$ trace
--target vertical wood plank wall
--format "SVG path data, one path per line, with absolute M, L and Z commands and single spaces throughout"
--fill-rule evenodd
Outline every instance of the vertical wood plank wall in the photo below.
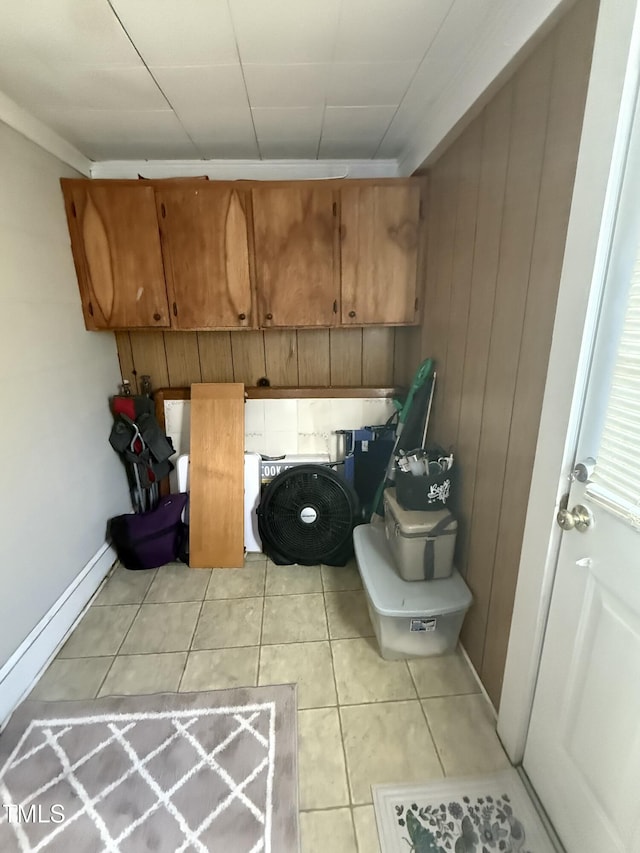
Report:
M 200 382 L 240 382 L 254 387 L 261 377 L 267 377 L 273 386 L 297 387 L 366 386 L 388 387 L 394 384 L 403 384 L 414 365 L 409 365 L 403 342 L 406 335 L 415 329 L 383 327 L 362 328 L 220 332 L 117 332 L 116 336 L 122 376 L 130 381 L 133 391 L 137 390 L 140 376 L 150 374 L 154 387 L 178 387 Z
M 536 441 L 580 137 L 597 14 L 596 0 L 579 0 L 472 123 L 432 167 L 425 294 L 425 312 L 420 345 L 422 356 L 435 356 L 438 366 L 438 384 L 429 438 L 456 449 L 460 475 L 457 505 L 459 520 L 458 563 L 475 597 L 463 629 L 462 640 L 495 705 L 499 703 Z

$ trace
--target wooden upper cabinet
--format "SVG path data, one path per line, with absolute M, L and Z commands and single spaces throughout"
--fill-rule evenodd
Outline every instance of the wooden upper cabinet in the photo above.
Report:
M 261 327 L 314 326 L 331 326 L 337 322 L 339 306 L 339 272 L 337 260 L 337 195 L 333 189 L 318 182 L 301 183 L 288 185 L 258 187 L 252 189 L 257 289 L 259 312 L 258 321 Z
M 355 181 L 341 187 L 341 324 L 412 324 L 418 321 L 417 288 L 419 241 L 425 237 L 421 234 L 420 207 L 422 182 L 381 185 L 359 184 Z
M 143 184 L 62 179 L 62 184 L 71 238 L 72 249 L 80 288 L 86 327 L 91 329 L 154 327 L 168 327 L 170 323 L 163 264 L 153 188 Z
M 159 186 L 156 191 L 156 203 L 161 232 L 172 327 L 181 329 L 249 327 L 254 325 L 250 268 L 250 197 L 248 191 L 203 182 L 194 186 Z

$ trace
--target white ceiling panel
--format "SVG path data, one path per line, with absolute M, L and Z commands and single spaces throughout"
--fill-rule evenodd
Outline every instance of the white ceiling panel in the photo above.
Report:
M 421 60 L 437 32 L 454 0 L 394 0 L 346 0 L 342 7 L 334 57 L 335 61 L 355 62 L 377 62 L 399 60 Z
M 0 89 L 37 115 L 42 108 L 128 110 L 144 111 L 168 109 L 167 101 L 146 68 L 142 65 L 131 68 L 111 66 L 105 68 L 71 65 L 58 65 L 54 69 L 35 62 L 16 66 L 10 75 L 2 69 L 0 61 Z
M 0 14 L 0 54 L 12 56 L 17 60 L 28 60 L 35 56 L 54 66 L 63 62 L 97 66 L 117 65 L 130 67 L 141 63 L 138 55 L 106 0 L 23 0 L 23 2 L 3 2 Z
M 203 67 L 152 67 L 151 71 L 170 104 L 177 113 L 211 109 L 240 107 L 244 104 L 248 105 L 242 71 L 239 64 Z
M 125 141 L 119 143 L 119 160 L 168 160 L 181 159 L 190 160 L 199 159 L 203 156 L 197 147 L 186 137 L 182 140 L 173 140 L 164 138 L 151 140 L 137 141 Z M 108 154 L 112 149 L 112 144 L 97 141 L 83 144 L 87 155 L 90 159 L 101 161 L 114 159 Z
M 186 110 L 178 110 L 178 116 L 181 124 L 192 139 L 202 142 L 232 142 L 236 140 L 243 143 L 249 140 L 255 140 L 255 134 L 250 110 L 248 105 L 229 108 Z
M 319 159 L 367 159 L 373 157 L 377 146 L 377 141 L 353 141 L 342 139 L 331 139 L 323 135 L 322 139 L 320 143 L 319 154 Z
M 257 144 L 255 139 L 241 142 L 235 141 L 230 142 L 218 141 L 210 142 L 202 141 L 204 142 L 197 141 L 196 144 L 201 157 L 206 159 L 251 160 L 259 159 L 259 152 Z
M 263 140 L 274 141 L 285 138 L 289 140 L 312 141 L 318 142 L 322 126 L 323 114 L 323 107 L 302 107 L 285 109 L 271 108 L 260 108 L 252 110 L 253 119 L 259 144 Z
M 243 71 L 250 102 L 253 108 L 270 107 L 299 107 L 324 105 L 330 65 L 319 63 L 309 64 L 273 65 L 264 65 L 244 64 Z
M 333 139 L 356 140 L 373 140 L 377 143 L 387 129 L 396 111 L 395 106 L 376 106 L 372 107 L 327 107 L 325 112 L 323 128 L 323 136 Z
M 182 66 L 231 64 L 238 61 L 235 38 L 227 0 L 144 0 L 110 0 L 124 27 L 143 57 L 146 64 L 153 66 Z
M 306 159 L 313 160 L 317 159 L 318 147 L 319 139 L 314 140 L 285 140 L 281 139 L 269 141 L 262 140 L 260 143 L 260 152 L 262 159 L 285 159 L 289 160 Z
M 172 110 L 145 111 L 147 112 L 114 110 L 49 110 L 43 112 L 48 124 L 75 144 L 81 145 L 88 142 L 99 142 L 104 144 L 139 142 L 160 140 L 179 143 L 184 142 L 188 136 Z
M 326 96 L 326 105 L 337 106 L 360 106 L 393 105 L 398 104 L 404 95 L 419 65 L 418 61 L 405 62 L 363 63 L 335 63 L 331 68 Z
M 339 18 L 340 0 L 295 0 L 230 0 L 230 7 L 242 63 L 269 64 L 318 63 L 328 62 L 332 60 L 336 32 Z

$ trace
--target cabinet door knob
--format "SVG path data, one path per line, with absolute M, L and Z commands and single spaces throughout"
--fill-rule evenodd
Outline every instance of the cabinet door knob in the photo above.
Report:
M 356 317 L 356 313 L 354 310 L 350 310 L 352 311 L 349 311 L 349 315 L 347 315 L 351 318 L 355 318 Z
M 178 315 L 177 303 L 174 300 L 173 305 L 173 313 L 176 318 Z
M 154 312 L 153 319 L 157 322 L 159 322 L 162 318 L 160 313 L 156 312 L 155 314 Z
M 246 319 L 246 314 L 244 313 L 239 313 L 238 315 L 238 319 L 242 321 Z
M 273 317 L 272 313 L 267 313 L 266 316 L 266 320 L 272 320 L 273 318 Z

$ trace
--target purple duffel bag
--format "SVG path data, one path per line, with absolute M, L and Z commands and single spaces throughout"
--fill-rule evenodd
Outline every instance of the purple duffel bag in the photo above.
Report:
M 176 560 L 182 554 L 187 532 L 186 526 L 182 521 L 182 514 L 188 499 L 187 493 L 177 493 L 161 498 L 157 508 L 148 512 L 137 514 L 126 514 L 110 519 L 110 534 L 119 559 L 127 569 L 134 570 L 155 568 Z

